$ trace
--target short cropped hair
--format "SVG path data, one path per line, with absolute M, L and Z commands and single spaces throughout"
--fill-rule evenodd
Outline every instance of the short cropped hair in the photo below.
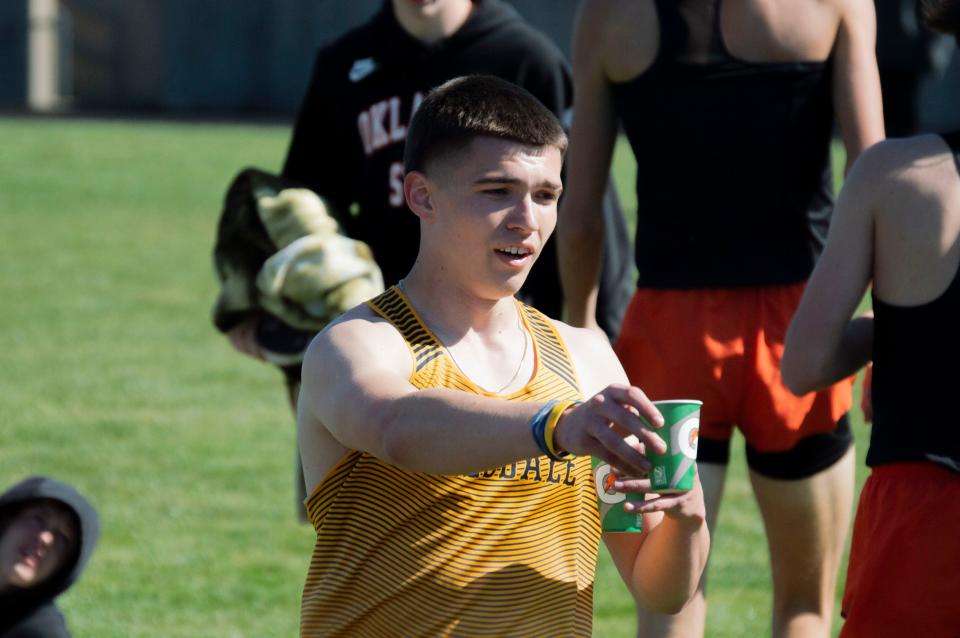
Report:
M 426 96 L 413 117 L 408 130 L 404 155 L 404 171 L 425 171 L 427 164 L 443 154 L 465 148 L 475 137 L 489 137 L 509 140 L 529 146 L 555 146 L 563 155 L 567 146 L 567 136 L 555 115 L 525 89 L 496 77 L 484 75 L 473 75 L 452 79 L 434 89 Z
M 920 0 L 921 15 L 926 26 L 935 31 L 951 35 L 960 43 L 960 0 Z

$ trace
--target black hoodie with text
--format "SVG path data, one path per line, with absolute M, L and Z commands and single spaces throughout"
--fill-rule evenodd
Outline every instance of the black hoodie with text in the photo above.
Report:
M 525 23 L 513 8 L 500 0 L 474 0 L 473 12 L 461 28 L 447 38 L 431 44 L 422 43 L 401 27 L 388 0 L 375 17 L 318 51 L 310 84 L 298 115 L 282 176 L 311 188 L 339 211 L 346 234 L 369 245 L 389 287 L 409 272 L 419 249 L 419 221 L 406 207 L 403 192 L 403 149 L 408 125 L 416 108 L 429 90 L 452 78 L 472 74 L 492 75 L 526 88 L 563 122 L 573 101 L 572 79 L 566 59 L 547 37 Z M 618 201 L 610 187 L 604 204 L 607 229 L 598 319 L 609 335 L 615 334 L 633 288 L 630 242 Z M 562 306 L 555 242 L 548 242 L 519 297 L 552 317 L 559 318 Z
M 100 529 L 98 516 L 91 504 L 72 487 L 54 479 L 39 476 L 29 478 L 12 487 L 0 496 L 0 536 L 4 533 L 9 520 L 22 507 L 39 499 L 48 499 L 61 502 L 73 511 L 79 522 L 79 543 L 72 562 L 62 568 L 47 581 L 34 588 L 17 590 L 0 594 L 0 638 L 58 638 L 70 636 L 64 619 L 53 601 L 77 581 L 90 558 L 99 537 Z

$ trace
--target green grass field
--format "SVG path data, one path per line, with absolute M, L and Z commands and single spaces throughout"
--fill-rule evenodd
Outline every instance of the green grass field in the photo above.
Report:
M 294 523 L 292 477 L 294 430 L 278 371 L 236 355 L 208 321 L 216 286 L 209 255 L 223 192 L 234 172 L 247 165 L 278 171 L 289 132 L 283 126 L 0 119 L 0 303 L 0 488 L 31 474 L 44 472 L 72 483 L 94 500 L 103 521 L 103 539 L 84 579 L 61 600 L 75 635 L 81 638 L 292 636 L 297 631 L 299 596 L 312 544 L 312 530 Z M 712 557 L 708 637 L 769 635 L 770 580 L 762 525 L 746 478 L 741 441 L 737 440 Z M 633 605 L 604 553 L 599 560 L 594 634 L 598 636 L 632 636 Z M 629 150 L 619 147 L 615 170 L 626 208 L 633 210 Z M 866 473 L 861 464 L 867 433 L 857 413 L 853 421 L 859 449 L 858 490 Z

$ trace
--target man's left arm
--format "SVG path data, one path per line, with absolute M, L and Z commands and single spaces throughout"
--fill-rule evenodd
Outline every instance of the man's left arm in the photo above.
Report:
M 852 318 L 872 278 L 874 258 L 874 194 L 883 172 L 881 161 L 885 145 L 881 144 L 867 151 L 854 166 L 842 190 L 835 209 L 824 252 L 819 259 L 788 330 L 781 367 L 783 381 L 793 393 L 800 395 L 825 387 L 850 375 L 866 364 L 871 355 L 873 338 L 873 319 L 871 314 Z
M 637 604 L 646 609 L 660 613 L 673 614 L 679 612 L 695 593 L 707 562 L 710 545 L 702 488 L 697 474 L 692 490 L 686 493 L 666 495 L 640 502 L 625 504 L 627 511 L 643 513 L 643 531 L 639 533 L 617 533 L 604 535 L 604 541 L 616 566 Z M 626 492 L 650 492 L 650 480 L 621 478 L 614 483 L 614 490 Z
M 862 151 L 884 139 L 883 105 L 876 56 L 876 16 L 873 0 L 839 0 L 841 16 L 833 52 L 833 90 L 834 110 L 846 152 L 845 175 Z
M 663 613 L 677 613 L 695 593 L 706 565 L 710 544 L 702 489 L 698 475 L 692 490 L 686 493 L 665 495 L 625 505 L 626 510 L 643 513 L 643 531 L 638 533 L 604 534 L 604 541 L 621 576 L 638 605 L 646 609 Z M 575 330 L 564 325 L 564 336 L 579 372 L 583 389 L 589 397 L 595 389 L 611 383 L 627 384 L 626 374 L 603 335 L 588 329 Z M 622 476 L 614 483 L 614 489 L 623 492 L 646 493 L 651 491 L 649 479 Z M 561 436 L 563 424 L 561 419 L 557 436 Z

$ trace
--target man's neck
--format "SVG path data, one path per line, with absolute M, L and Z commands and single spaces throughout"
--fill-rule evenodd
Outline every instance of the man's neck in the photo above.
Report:
M 486 299 L 471 293 L 469 289 L 440 277 L 433 276 L 415 267 L 399 286 L 425 322 L 442 339 L 457 341 L 468 333 L 493 335 L 514 329 L 517 321 L 517 310 L 514 298 L 508 295 L 498 299 Z
M 392 0 L 394 14 L 401 27 L 413 37 L 425 44 L 432 44 L 451 36 L 462 27 L 469 17 L 473 9 L 473 2 L 469 0 L 440 0 L 436 6 L 419 7 L 411 5 L 407 0 Z

